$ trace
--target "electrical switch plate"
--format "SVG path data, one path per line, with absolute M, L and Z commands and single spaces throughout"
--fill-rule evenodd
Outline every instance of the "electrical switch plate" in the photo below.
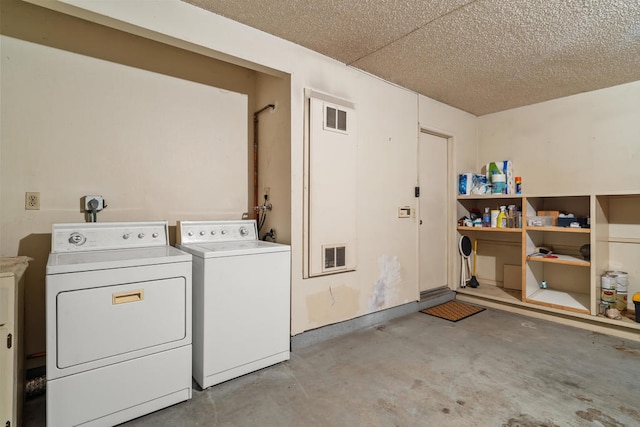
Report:
M 409 206 L 403 206 L 398 208 L 398 218 L 408 218 L 412 217 L 412 208 Z
M 25 195 L 25 209 L 28 210 L 39 210 L 40 208 L 40 193 L 38 192 L 26 192 Z

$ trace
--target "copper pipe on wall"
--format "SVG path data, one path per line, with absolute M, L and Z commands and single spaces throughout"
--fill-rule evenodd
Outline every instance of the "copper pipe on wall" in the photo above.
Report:
M 268 109 L 275 109 L 275 104 L 270 104 L 255 112 L 253 116 L 254 120 L 254 132 L 253 147 L 254 177 L 253 181 L 254 197 L 253 203 L 254 211 L 254 219 L 258 217 L 259 196 L 258 177 L 258 146 L 259 148 L 258 127 L 259 120 L 258 115 Z

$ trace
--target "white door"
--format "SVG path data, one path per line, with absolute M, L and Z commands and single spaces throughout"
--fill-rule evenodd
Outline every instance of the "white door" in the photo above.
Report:
M 447 261 L 448 247 L 447 242 L 448 216 L 447 212 L 448 172 L 448 139 L 421 131 L 418 152 L 419 165 L 418 165 L 419 175 L 418 179 L 420 188 L 419 207 L 420 224 L 419 229 L 419 288 L 421 293 L 448 284 L 447 275 Z

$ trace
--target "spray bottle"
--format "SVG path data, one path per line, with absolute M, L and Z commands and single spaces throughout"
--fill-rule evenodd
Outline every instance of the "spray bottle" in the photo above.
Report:
M 505 228 L 506 226 L 506 211 L 505 213 L 506 206 L 500 206 L 500 213 L 498 214 L 497 221 L 497 228 Z

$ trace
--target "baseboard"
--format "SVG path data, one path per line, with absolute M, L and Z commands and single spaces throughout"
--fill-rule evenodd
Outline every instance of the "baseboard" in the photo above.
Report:
M 434 297 L 404 304 L 391 308 L 361 316 L 356 318 L 310 330 L 291 337 L 291 348 L 292 352 L 320 342 L 346 335 L 353 332 L 375 326 L 397 318 L 403 317 L 446 302 L 455 299 L 455 293 L 447 288 L 448 292 L 439 291 Z
M 456 299 L 486 307 L 497 309 L 530 317 L 574 327 L 630 340 L 640 342 L 640 334 L 637 329 L 632 330 L 619 326 L 608 324 L 604 324 L 597 320 L 586 318 L 586 315 L 574 315 L 555 313 L 551 313 L 538 309 L 511 304 L 473 296 L 466 294 L 458 293 Z

